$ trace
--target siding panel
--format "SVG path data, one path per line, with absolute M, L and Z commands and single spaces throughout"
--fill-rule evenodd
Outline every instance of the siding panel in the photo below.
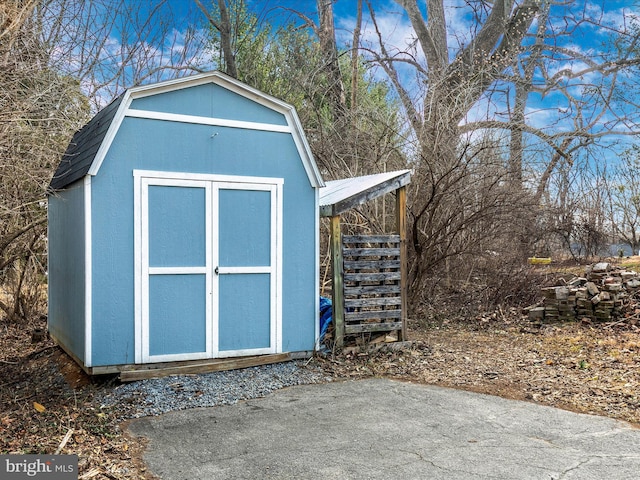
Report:
M 268 274 L 234 274 L 234 275 L 220 275 L 220 302 L 219 351 L 254 349 L 270 347 L 269 313 L 270 279 Z
M 200 116 L 232 120 L 247 121 L 280 125 L 287 125 L 286 118 L 280 113 L 259 104 L 215 84 L 206 84 L 163 93 L 162 95 L 139 98 L 133 101 L 130 108 L 134 109 Z
M 48 327 L 51 335 L 64 345 L 79 359 L 85 361 L 85 257 L 84 234 L 84 183 L 80 181 L 48 198 L 48 249 L 49 257 L 48 280 L 49 299 L 48 306 Z
M 286 133 L 255 131 L 132 118 L 125 118 L 102 167 L 92 183 L 94 199 L 93 235 L 94 275 L 94 366 L 133 363 L 134 359 L 133 182 L 133 169 L 284 178 L 283 215 L 283 252 L 282 351 L 312 350 L 315 342 L 315 309 L 317 298 L 315 271 L 315 190 L 311 187 L 291 135 Z

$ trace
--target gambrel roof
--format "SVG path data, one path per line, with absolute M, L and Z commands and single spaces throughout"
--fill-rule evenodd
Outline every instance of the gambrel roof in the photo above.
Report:
M 273 128 L 277 131 L 291 133 L 295 142 L 310 183 L 314 187 L 322 187 L 324 183 L 317 167 L 296 112 L 293 106 L 253 88 L 218 71 L 215 71 L 173 80 L 130 88 L 114 100 L 74 135 L 50 183 L 50 189 L 54 191 L 64 188 L 87 175 L 96 175 L 125 116 L 135 116 L 140 113 L 130 108 L 132 101 L 136 99 L 210 83 L 220 86 L 256 103 L 282 114 L 286 118 L 287 126 L 245 122 L 225 122 L 226 125 L 232 124 L 239 128 L 253 128 L 269 130 Z M 188 115 L 173 115 L 172 120 L 189 123 L 201 123 L 216 125 L 218 119 L 207 117 L 195 117 Z
M 124 95 L 120 95 L 104 108 L 97 113 L 86 125 L 74 134 L 51 181 L 50 186 L 51 190 L 57 190 L 65 187 L 85 176 L 90 168 L 113 120 L 122 102 Z

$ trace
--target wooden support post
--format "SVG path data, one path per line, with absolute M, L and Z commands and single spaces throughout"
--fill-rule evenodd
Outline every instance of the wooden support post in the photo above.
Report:
M 401 299 L 402 321 L 401 340 L 406 342 L 407 306 L 407 281 L 408 277 L 407 252 L 406 210 L 407 206 L 406 197 L 406 186 L 401 186 L 396 192 L 396 225 L 397 231 L 400 236 L 400 258 L 401 266 L 400 270 L 401 274 L 400 284 L 401 288 Z
M 345 328 L 344 319 L 344 293 L 342 245 L 341 226 L 340 215 L 331 216 L 330 222 L 331 242 L 332 268 L 332 299 L 333 313 L 332 311 L 335 335 L 335 348 L 340 349 L 344 346 L 344 341 Z

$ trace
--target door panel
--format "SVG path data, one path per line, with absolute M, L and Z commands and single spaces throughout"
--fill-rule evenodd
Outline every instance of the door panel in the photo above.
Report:
M 142 239 L 144 254 L 142 264 L 145 274 L 143 281 L 143 295 L 142 316 L 143 342 L 142 361 L 164 361 L 206 358 L 211 355 L 211 336 L 210 315 L 211 287 L 210 232 L 210 185 L 202 182 L 178 182 L 174 184 L 160 181 L 156 184 L 146 181 L 142 183 L 145 200 L 142 205 L 143 232 Z
M 149 267 L 168 267 L 205 266 L 206 258 L 206 217 L 207 213 L 205 188 L 149 185 L 148 192 Z
M 150 275 L 149 280 L 149 356 L 185 354 L 189 354 L 207 351 L 206 338 L 207 319 L 206 314 L 206 275 Z
M 219 267 L 271 266 L 271 191 L 234 190 L 219 188 Z
M 227 185 L 218 185 L 219 276 L 218 315 L 218 351 L 225 356 L 275 352 L 275 290 L 274 286 L 275 272 L 275 241 L 272 234 L 275 230 L 275 189 L 271 186 L 236 185 L 232 188 Z
M 270 349 L 272 341 L 271 335 L 270 274 L 231 274 L 221 276 L 220 280 L 219 341 L 219 352 L 257 349 Z

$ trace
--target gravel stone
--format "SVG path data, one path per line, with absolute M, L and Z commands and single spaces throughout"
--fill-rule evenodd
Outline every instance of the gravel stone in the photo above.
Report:
M 116 408 L 121 419 L 135 418 L 157 415 L 176 410 L 234 404 L 242 400 L 263 397 L 279 389 L 291 386 L 326 382 L 332 380 L 324 375 L 320 369 L 309 366 L 305 361 L 292 361 L 242 369 L 193 375 L 181 375 L 145 380 L 123 384 L 105 392 L 96 399 L 101 408 Z

